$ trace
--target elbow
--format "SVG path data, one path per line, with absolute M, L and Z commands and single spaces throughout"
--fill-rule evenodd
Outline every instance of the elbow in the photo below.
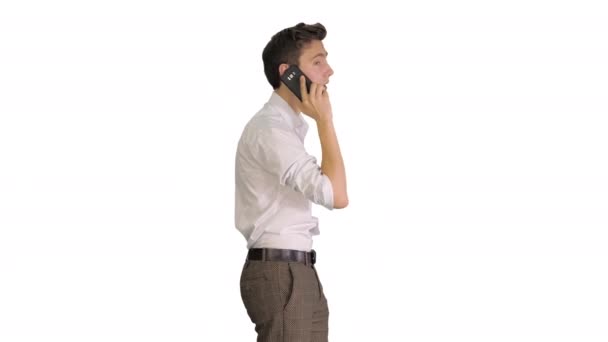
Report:
M 343 209 L 347 207 L 349 203 L 348 197 L 346 196 L 342 196 L 344 197 L 336 198 L 334 201 L 334 208 L 337 209 Z

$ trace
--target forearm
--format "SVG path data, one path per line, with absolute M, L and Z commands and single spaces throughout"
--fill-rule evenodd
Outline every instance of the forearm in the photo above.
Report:
M 330 118 L 329 120 L 321 120 L 317 122 L 318 131 L 322 153 L 321 171 L 331 180 L 334 196 L 334 208 L 343 208 L 348 205 L 348 201 L 345 168 L 338 141 L 333 122 Z

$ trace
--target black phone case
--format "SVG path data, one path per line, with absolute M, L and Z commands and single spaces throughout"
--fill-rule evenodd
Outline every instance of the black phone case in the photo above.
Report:
M 301 102 L 302 98 L 300 90 L 300 76 L 303 75 L 302 71 L 296 65 L 292 65 L 281 75 L 281 79 L 292 92 L 298 97 Z M 310 87 L 312 82 L 310 80 L 305 74 L 305 77 L 307 92 L 310 92 Z

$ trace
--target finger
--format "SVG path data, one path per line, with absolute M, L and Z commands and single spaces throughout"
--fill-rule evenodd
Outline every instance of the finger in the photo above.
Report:
M 325 85 L 317 84 L 317 86 L 315 95 L 318 99 L 319 98 L 323 96 L 324 86 Z
M 313 82 L 310 87 L 310 93 L 309 93 L 312 98 L 316 98 L 317 96 L 316 91 L 317 93 L 317 84 Z

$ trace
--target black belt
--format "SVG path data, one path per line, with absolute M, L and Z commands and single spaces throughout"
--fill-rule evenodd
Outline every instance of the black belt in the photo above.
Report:
M 316 262 L 316 253 L 313 249 L 309 252 L 296 250 L 284 249 L 258 248 L 253 248 L 248 251 L 247 260 L 275 261 L 294 262 L 299 262 L 304 263 L 308 265 L 310 264 L 314 265 Z

